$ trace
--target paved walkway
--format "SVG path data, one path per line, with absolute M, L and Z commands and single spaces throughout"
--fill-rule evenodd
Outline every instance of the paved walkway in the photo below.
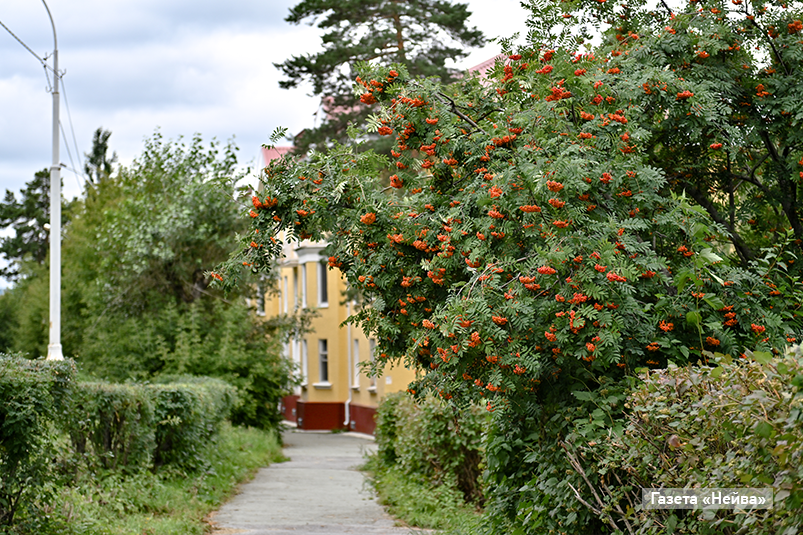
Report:
M 366 450 L 375 447 L 373 441 L 360 435 L 305 432 L 293 431 L 285 432 L 285 454 L 291 460 L 261 469 L 253 480 L 241 487 L 240 493 L 210 517 L 216 535 L 232 534 L 265 535 L 334 535 L 355 534 L 378 535 L 406 535 L 412 532 L 407 528 L 395 527 L 394 522 L 374 499 L 372 491 L 361 472 L 355 469 L 364 462 L 363 455 Z

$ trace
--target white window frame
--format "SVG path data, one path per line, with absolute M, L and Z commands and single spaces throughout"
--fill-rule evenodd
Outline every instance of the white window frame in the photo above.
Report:
M 293 268 L 293 309 L 296 310 L 299 308 L 299 301 L 300 303 L 299 294 L 299 282 L 298 267 Z
M 372 367 L 376 360 L 376 340 L 372 338 L 369 341 L 369 357 Z M 376 393 L 377 385 L 376 376 L 372 375 L 369 379 L 370 379 L 370 384 L 368 390 L 372 393 Z
M 318 307 L 323 308 L 328 308 L 329 304 L 328 300 L 329 288 L 327 276 L 328 276 L 327 264 L 322 261 L 317 263 L 318 281 Z
M 301 307 L 306 309 L 308 305 L 307 302 L 307 264 L 303 264 L 300 266 L 301 270 Z
M 319 382 L 312 385 L 316 388 L 331 388 L 329 362 L 328 339 L 319 339 L 318 344 Z
M 283 313 L 287 314 L 289 311 L 289 287 L 288 277 L 285 275 L 283 278 L 283 289 L 282 293 Z
M 353 367 L 352 388 L 355 390 L 359 390 L 360 386 L 360 368 L 359 366 L 360 362 L 359 339 L 355 338 L 353 340 L 353 354 Z

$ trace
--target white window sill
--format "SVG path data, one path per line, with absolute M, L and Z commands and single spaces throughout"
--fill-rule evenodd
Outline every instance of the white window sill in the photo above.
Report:
M 377 390 L 376 386 L 371 386 L 367 389 L 370 394 L 377 394 Z
M 352 386 L 351 388 L 353 391 L 358 392 L 360 391 L 360 387 L 358 386 Z
M 329 382 L 320 382 L 318 383 L 314 383 L 312 384 L 313 388 L 318 389 L 331 389 L 333 385 Z
M 329 303 L 327 302 L 323 303 L 319 303 L 317 308 L 329 308 Z

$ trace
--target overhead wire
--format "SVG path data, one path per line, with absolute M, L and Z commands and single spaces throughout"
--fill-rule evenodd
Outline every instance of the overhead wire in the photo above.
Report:
M 0 20 L 0 25 L 16 40 L 27 50 L 41 63 L 47 68 L 53 69 L 49 67 L 44 59 L 39 57 L 34 51 L 17 36 Z
M 80 159 L 79 163 L 81 171 L 79 172 L 85 183 L 87 179 L 84 169 L 85 165 L 84 158 L 80 157 L 81 153 L 78 147 L 70 110 L 66 93 L 66 87 L 63 76 L 61 78 L 62 88 L 67 115 L 73 141 L 73 146 L 76 153 L 76 159 Z M 69 153 L 69 144 L 65 138 L 65 144 Z M 79 182 L 79 188 L 83 189 L 83 185 Z M 78 180 L 78 176 L 76 174 L 76 180 Z
M 76 153 L 76 159 L 81 154 L 78 148 L 69 106 L 66 93 L 66 88 L 63 76 L 56 72 L 46 61 L 48 56 L 44 58 L 39 56 L 23 41 L 0 20 L 0 25 L 33 56 L 40 62 L 44 68 L 48 87 L 48 92 L 52 93 L 54 86 L 50 79 L 48 70 L 53 72 L 56 77 L 61 80 L 62 91 L 73 141 L 73 146 Z M 74 173 L 80 190 L 84 188 L 75 169 L 75 166 L 63 125 L 59 119 L 59 125 L 68 155 L 72 165 L 72 168 L 67 167 Z M 81 170 L 80 174 L 86 181 L 85 173 Z M 83 160 L 79 163 L 83 164 Z M 81 164 L 81 168 L 85 167 Z
M 72 171 L 78 184 L 80 190 L 83 188 L 77 172 L 76 172 L 74 163 L 67 138 L 64 130 L 63 123 L 59 120 L 59 125 L 62 137 L 65 143 L 65 147 L 72 167 L 69 167 L 63 164 L 60 165 Z

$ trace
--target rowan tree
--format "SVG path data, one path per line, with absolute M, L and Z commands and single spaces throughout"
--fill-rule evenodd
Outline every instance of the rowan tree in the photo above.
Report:
M 803 5 L 799 2 L 694 0 L 687 2 L 616 2 L 601 0 L 582 0 L 578 2 L 532 2 L 531 36 L 539 46 L 578 48 L 578 28 L 595 28 L 602 34 L 602 45 L 594 51 L 606 62 L 607 69 L 616 69 L 620 74 L 615 88 L 618 94 L 640 104 L 650 120 L 644 122 L 651 138 L 639 148 L 647 153 L 649 163 L 662 169 L 673 191 L 684 191 L 715 221 L 724 227 L 742 266 L 761 255 L 761 248 L 784 244 L 788 231 L 794 235 L 793 250 L 800 254 L 803 244 L 803 225 L 799 205 L 803 175 L 803 138 L 801 134 L 803 79 L 801 56 Z M 682 85 L 681 96 L 671 90 Z
M 287 78 L 279 83 L 282 88 L 289 89 L 307 83 L 312 84 L 312 94 L 321 98 L 324 116 L 319 126 L 305 130 L 294 139 L 295 153 L 304 154 L 310 148 L 325 149 L 330 140 L 347 141 L 347 124 L 362 122 L 369 113 L 368 107 L 358 101 L 352 90 L 356 64 L 361 61 L 373 61 L 383 65 L 404 64 L 413 76 L 436 77 L 447 84 L 461 74 L 448 63 L 468 56 L 468 48 L 483 46 L 484 40 L 481 32 L 466 25 L 470 14 L 466 4 L 445 0 L 304 0 L 291 9 L 286 21 L 296 25 L 308 21 L 325 32 L 322 37 L 322 52 L 294 57 L 276 65 Z
M 450 86 L 410 76 L 405 68 L 365 65 L 356 83 L 363 102 L 377 102 L 363 128 L 393 141 L 390 158 L 342 145 L 301 160 L 285 157 L 264 169 L 263 189 L 250 210 L 251 228 L 239 253 L 216 276 L 233 285 L 242 267 L 267 271 L 284 242 L 308 238 L 327 240 L 330 265 L 341 270 L 366 304 L 352 320 L 377 339 L 378 365 L 401 360 L 423 372 L 410 391 L 430 390 L 445 398 L 482 400 L 494 416 L 488 444 L 491 531 L 572 533 L 598 527 L 565 483 L 572 471 L 560 444 L 573 420 L 599 411 L 600 435 L 582 435 L 584 441 L 622 428 L 614 419 L 623 412 L 623 377 L 632 377 L 636 369 L 706 361 L 714 352 L 746 357 L 753 351 L 776 352 L 801 339 L 801 287 L 795 272 L 800 243 L 792 200 L 799 189 L 798 102 L 761 93 L 787 94 L 768 69 L 775 47 L 790 73 L 798 72 L 803 52 L 798 36 L 799 5 L 750 4 L 750 11 L 716 21 L 725 5 L 692 3 L 672 12 L 649 9 L 644 3 L 580 2 L 530 2 L 537 14 L 530 20 L 533 46 L 511 51 L 484 80 L 469 76 Z M 725 28 L 739 16 L 747 29 L 755 10 L 774 17 L 775 35 L 745 32 L 744 42 L 734 44 Z M 604 43 L 592 51 L 577 52 L 591 25 L 599 28 Z M 727 65 L 696 63 L 709 59 L 699 52 L 727 59 Z M 386 188 L 377 169 L 394 169 Z M 595 408 L 580 407 L 594 388 Z M 733 82 L 735 64 L 745 76 Z M 748 46 L 761 48 L 753 57 L 745 53 Z
M 264 270 L 281 251 L 280 230 L 291 240 L 308 238 L 329 240 L 330 266 L 340 269 L 369 304 L 353 320 L 378 339 L 378 363 L 400 359 L 427 372 L 421 384 L 445 396 L 487 398 L 489 409 L 532 401 L 532 392 L 561 384 L 561 377 L 666 365 L 668 359 L 683 362 L 703 350 L 734 351 L 781 348 L 799 327 L 795 304 L 785 302 L 783 295 L 794 290 L 794 281 L 785 277 L 774 261 L 745 270 L 728 264 L 713 246 L 725 231 L 687 198 L 669 196 L 665 174 L 651 165 L 640 145 L 649 139 L 642 106 L 615 92 L 619 73 L 594 56 L 551 50 L 518 53 L 497 67 L 490 86 L 473 76 L 447 89 L 435 81 L 414 79 L 402 68 L 371 67 L 360 79 L 365 99 L 382 103 L 371 123 L 378 134 L 395 138 L 391 160 L 344 145 L 303 160 L 281 159 L 266 168 L 263 194 L 253 199 L 252 222 L 245 249 L 233 262 Z M 389 187 L 383 190 L 376 168 L 395 168 Z M 684 86 L 679 80 L 669 91 L 682 95 Z

